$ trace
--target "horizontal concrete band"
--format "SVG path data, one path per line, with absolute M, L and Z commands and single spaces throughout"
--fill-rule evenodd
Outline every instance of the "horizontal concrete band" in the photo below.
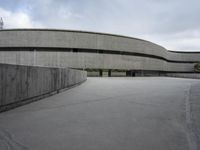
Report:
M 34 47 L 30 48 L 24 48 L 14 47 L 10 48 L 6 47 L 0 47 L 0 52 L 3 51 L 33 51 L 50 52 L 66 52 L 83 53 L 92 53 L 103 54 L 120 55 L 134 56 L 145 57 L 157 59 L 164 60 L 168 62 L 177 63 L 197 63 L 200 61 L 189 61 L 173 60 L 169 60 L 163 57 L 147 54 L 137 53 L 133 52 L 117 51 L 112 50 L 114 51 L 108 50 L 110 51 L 104 50 L 88 49 L 66 48 L 47 48 L 43 47 L 37 48 Z M 199 53 L 194 53 L 197 54 Z
M 37 100 L 46 96 L 57 93 L 58 92 L 63 89 L 65 89 L 78 84 L 86 80 L 88 74 L 84 71 L 77 70 L 65 68 L 57 68 L 30 66 L 12 65 L 4 64 L 0 64 L 0 111 L 3 111 L 11 106 L 14 107 L 21 104 L 25 103 L 27 103 L 23 101 Z
M 103 54 L 120 55 L 134 56 L 145 57 L 156 59 L 165 60 L 166 62 L 179 63 L 197 63 L 200 61 L 189 61 L 173 60 L 169 60 L 163 57 L 147 54 L 138 53 L 132 52 L 118 51 L 114 51 L 108 50 L 110 51 L 104 50 L 88 49 L 66 48 L 50 48 L 42 47 L 38 48 L 33 47 L 25 48 L 14 47 L 10 48 L 6 47 L 0 47 L 0 51 L 33 51 L 50 52 L 66 52 L 83 53 L 92 53 Z M 197 54 L 199 53 L 194 53 Z
M 89 53 L 82 53 L 62 52 L 59 51 L 57 52 L 47 51 L 49 52 L 41 51 L 0 51 L 0 63 L 15 64 L 34 66 L 40 66 L 57 67 L 61 66 L 62 67 L 66 67 L 82 69 L 109 69 L 132 70 L 148 70 L 167 71 L 171 71 L 190 72 L 194 72 L 194 64 L 190 63 L 189 64 L 179 63 L 173 63 L 167 62 L 163 60 L 150 58 L 146 57 L 133 56 L 119 55 L 114 54 L 112 55 L 105 54 Z

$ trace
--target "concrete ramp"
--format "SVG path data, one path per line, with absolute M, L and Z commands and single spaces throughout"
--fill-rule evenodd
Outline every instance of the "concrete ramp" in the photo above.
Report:
M 89 78 L 84 84 L 48 98 L 0 114 L 0 150 L 10 149 L 41 150 L 134 150 L 199 150 L 199 132 L 197 132 L 199 121 L 198 115 L 191 117 L 195 112 L 199 112 L 197 106 L 199 106 L 200 92 L 195 87 L 200 84 L 200 80 L 190 79 L 171 78 L 161 77 L 145 77 L 141 78 L 138 77 L 134 78 Z M 195 124 L 192 120 L 195 119 Z

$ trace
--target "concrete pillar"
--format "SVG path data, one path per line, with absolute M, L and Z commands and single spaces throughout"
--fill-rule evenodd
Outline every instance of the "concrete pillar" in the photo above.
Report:
M 36 66 L 36 61 L 37 63 L 36 56 L 37 58 L 36 54 L 36 52 L 37 54 L 36 49 L 33 50 L 33 56 L 34 54 L 33 59 L 33 65 Z
M 141 70 L 141 75 L 142 77 L 145 76 L 144 72 L 145 71 Z

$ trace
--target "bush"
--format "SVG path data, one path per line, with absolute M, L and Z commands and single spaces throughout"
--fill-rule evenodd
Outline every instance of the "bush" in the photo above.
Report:
M 194 69 L 196 72 L 200 72 L 200 63 L 199 61 L 196 65 L 195 63 Z

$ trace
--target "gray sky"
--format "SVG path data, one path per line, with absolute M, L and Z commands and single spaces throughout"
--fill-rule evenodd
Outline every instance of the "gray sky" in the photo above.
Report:
M 200 51 L 200 0 L 0 0 L 0 16 L 3 17 L 5 28 L 58 28 L 67 29 L 82 30 L 120 34 L 145 39 L 161 45 L 168 49 L 175 50 Z

